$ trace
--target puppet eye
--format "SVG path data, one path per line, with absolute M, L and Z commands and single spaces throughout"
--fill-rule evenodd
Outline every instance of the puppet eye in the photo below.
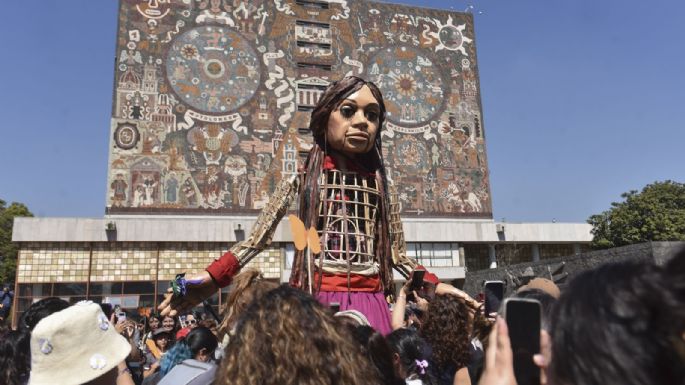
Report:
M 348 105 L 345 105 L 345 106 L 340 107 L 340 112 L 343 117 L 347 118 L 351 118 L 354 114 L 356 112 L 356 108 L 352 106 Z
M 379 117 L 379 116 L 378 112 L 372 110 L 366 112 L 366 116 L 369 121 L 377 121 Z

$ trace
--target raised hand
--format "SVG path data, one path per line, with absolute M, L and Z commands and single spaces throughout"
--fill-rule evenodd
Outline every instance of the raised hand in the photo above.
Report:
M 173 289 L 170 287 L 165 295 L 165 299 L 158 307 L 162 316 L 168 315 L 173 316 L 187 312 L 217 292 L 219 288 L 209 274 L 206 271 L 202 273 L 186 280 L 186 291 L 184 295 L 176 296 L 173 295 Z

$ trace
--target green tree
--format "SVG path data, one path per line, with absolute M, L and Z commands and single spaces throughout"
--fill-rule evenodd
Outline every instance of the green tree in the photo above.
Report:
M 18 249 L 17 245 L 11 243 L 13 222 L 15 217 L 32 217 L 33 215 L 25 205 L 21 203 L 13 202 L 6 208 L 6 202 L 0 198 L 0 283 L 9 283 L 14 282 L 16 269 L 16 264 Z
M 650 241 L 685 241 L 685 184 L 668 180 L 663 182 L 657 182 L 645 186 L 641 192 L 633 190 L 621 195 L 624 201 L 620 202 L 613 202 L 610 209 L 599 214 L 593 215 L 587 220 L 593 227 L 592 233 L 594 237 L 592 244 L 594 248 L 608 248 Z

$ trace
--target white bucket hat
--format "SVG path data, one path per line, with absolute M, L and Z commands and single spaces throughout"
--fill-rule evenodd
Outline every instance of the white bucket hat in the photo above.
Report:
M 102 311 L 100 306 L 89 301 L 83 301 L 42 319 L 36 326 L 31 335 L 31 368 L 29 385 L 75 385 L 82 384 L 105 374 L 125 359 L 131 350 L 131 346 L 123 336 L 119 335 Z

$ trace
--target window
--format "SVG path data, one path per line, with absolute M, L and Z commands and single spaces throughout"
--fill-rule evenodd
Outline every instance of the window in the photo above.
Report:
M 329 5 L 328 2 L 321 1 L 307 0 L 296 0 L 296 4 L 302 6 L 310 8 L 325 9 L 329 9 Z
M 467 270 L 472 271 L 487 269 L 489 266 L 489 250 L 487 244 L 463 244 L 466 266 Z
M 296 100 L 298 107 L 298 111 L 310 112 L 315 107 L 319 100 L 319 99 L 329 84 L 326 82 L 320 82 L 320 84 L 310 84 L 301 82 L 297 84 L 297 93 Z M 309 131 L 308 128 L 305 130 Z
M 454 243 L 407 243 L 407 256 L 414 259 L 420 264 L 426 267 L 447 267 L 458 266 L 458 261 L 459 253 L 458 244 Z
M 325 71 L 329 71 L 333 70 L 331 65 L 320 64 L 306 63 L 298 62 L 297 64 L 298 68 L 303 69 L 317 69 Z

